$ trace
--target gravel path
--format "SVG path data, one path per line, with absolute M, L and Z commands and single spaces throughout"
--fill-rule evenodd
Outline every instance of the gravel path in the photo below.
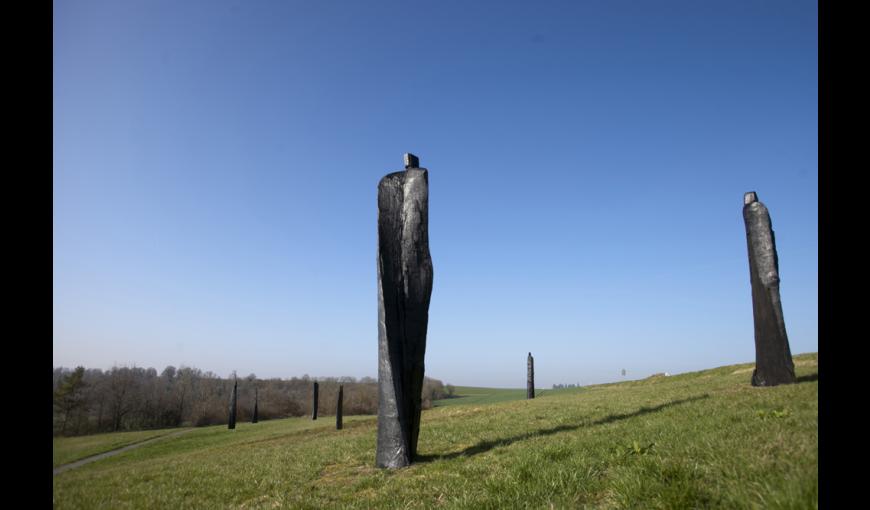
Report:
M 130 450 L 154 442 L 170 438 L 189 432 L 194 429 L 188 429 L 134 443 L 120 448 L 81 459 L 77 461 L 56 467 L 53 471 L 53 475 L 57 475 L 67 470 L 76 468 L 86 464 Z

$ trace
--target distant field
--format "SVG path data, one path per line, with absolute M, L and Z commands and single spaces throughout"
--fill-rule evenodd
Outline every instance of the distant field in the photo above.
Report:
M 476 387 L 456 386 L 455 391 L 456 397 L 452 398 L 433 401 L 434 407 L 439 407 L 457 405 L 467 405 L 471 404 L 475 405 L 496 403 L 517 400 L 526 399 L 526 389 L 505 389 Z M 542 394 L 544 390 L 536 390 L 536 397 Z
M 544 397 L 526 401 L 523 390 L 467 391 L 467 398 L 482 398 L 477 404 L 442 406 L 423 412 L 418 459 L 411 467 L 394 471 L 375 468 L 376 417 L 345 416 L 345 430 L 335 431 L 333 417 L 287 419 L 239 424 L 234 432 L 222 426 L 200 428 L 62 473 L 54 476 L 53 508 L 491 508 L 818 508 L 818 366 L 816 353 L 795 356 L 798 384 L 756 389 L 750 385 L 752 363 L 677 375 L 587 387 L 580 391 L 548 391 Z M 509 399 L 483 405 L 488 397 Z
M 455 397 L 433 401 L 434 407 L 440 407 L 458 405 L 477 405 L 497 403 L 518 400 L 526 400 L 526 388 L 512 389 L 460 386 L 455 386 Z M 548 389 L 535 389 L 535 398 L 546 397 L 554 395 L 574 394 L 585 391 L 589 388 L 587 387 L 576 387 L 572 388 Z

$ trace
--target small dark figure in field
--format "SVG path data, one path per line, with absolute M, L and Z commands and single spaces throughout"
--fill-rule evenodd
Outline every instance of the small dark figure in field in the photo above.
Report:
M 343 426 L 342 419 L 343 390 L 343 385 L 339 385 L 339 391 L 337 400 L 336 423 L 336 429 L 341 430 Z
M 527 399 L 531 399 L 535 398 L 534 379 L 534 359 L 529 351 L 527 362 Z
M 228 429 L 235 429 L 236 421 L 237 394 L 237 381 L 234 381 L 234 385 L 232 393 L 231 398 L 229 409 L 229 416 Z
M 318 391 L 319 387 L 317 382 L 314 380 L 313 387 L 313 409 L 312 420 L 317 420 L 318 404 Z

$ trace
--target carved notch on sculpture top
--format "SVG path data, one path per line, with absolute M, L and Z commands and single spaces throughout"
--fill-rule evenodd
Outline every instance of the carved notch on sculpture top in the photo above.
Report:
M 404 153 L 404 163 L 405 169 L 414 168 L 419 168 L 419 158 L 411 153 Z
M 748 205 L 753 203 L 758 202 L 758 200 L 756 192 L 752 191 L 744 193 L 744 205 Z

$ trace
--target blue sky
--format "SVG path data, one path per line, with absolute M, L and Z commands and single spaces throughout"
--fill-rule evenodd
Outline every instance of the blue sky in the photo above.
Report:
M 754 190 L 770 210 L 779 253 L 783 310 L 793 354 L 818 350 L 817 4 L 799 1 L 366 2 L 68 1 L 54 3 L 53 366 L 193 366 L 225 376 L 234 371 L 263 377 L 377 375 L 376 184 L 384 174 L 402 169 L 402 153 L 413 152 L 430 172 L 430 248 L 435 270 L 426 358 L 426 374 L 454 384 L 523 387 L 527 352 L 534 353 L 537 384 L 606 382 L 667 371 L 675 373 L 754 360 L 752 309 L 742 210 L 743 192 Z

